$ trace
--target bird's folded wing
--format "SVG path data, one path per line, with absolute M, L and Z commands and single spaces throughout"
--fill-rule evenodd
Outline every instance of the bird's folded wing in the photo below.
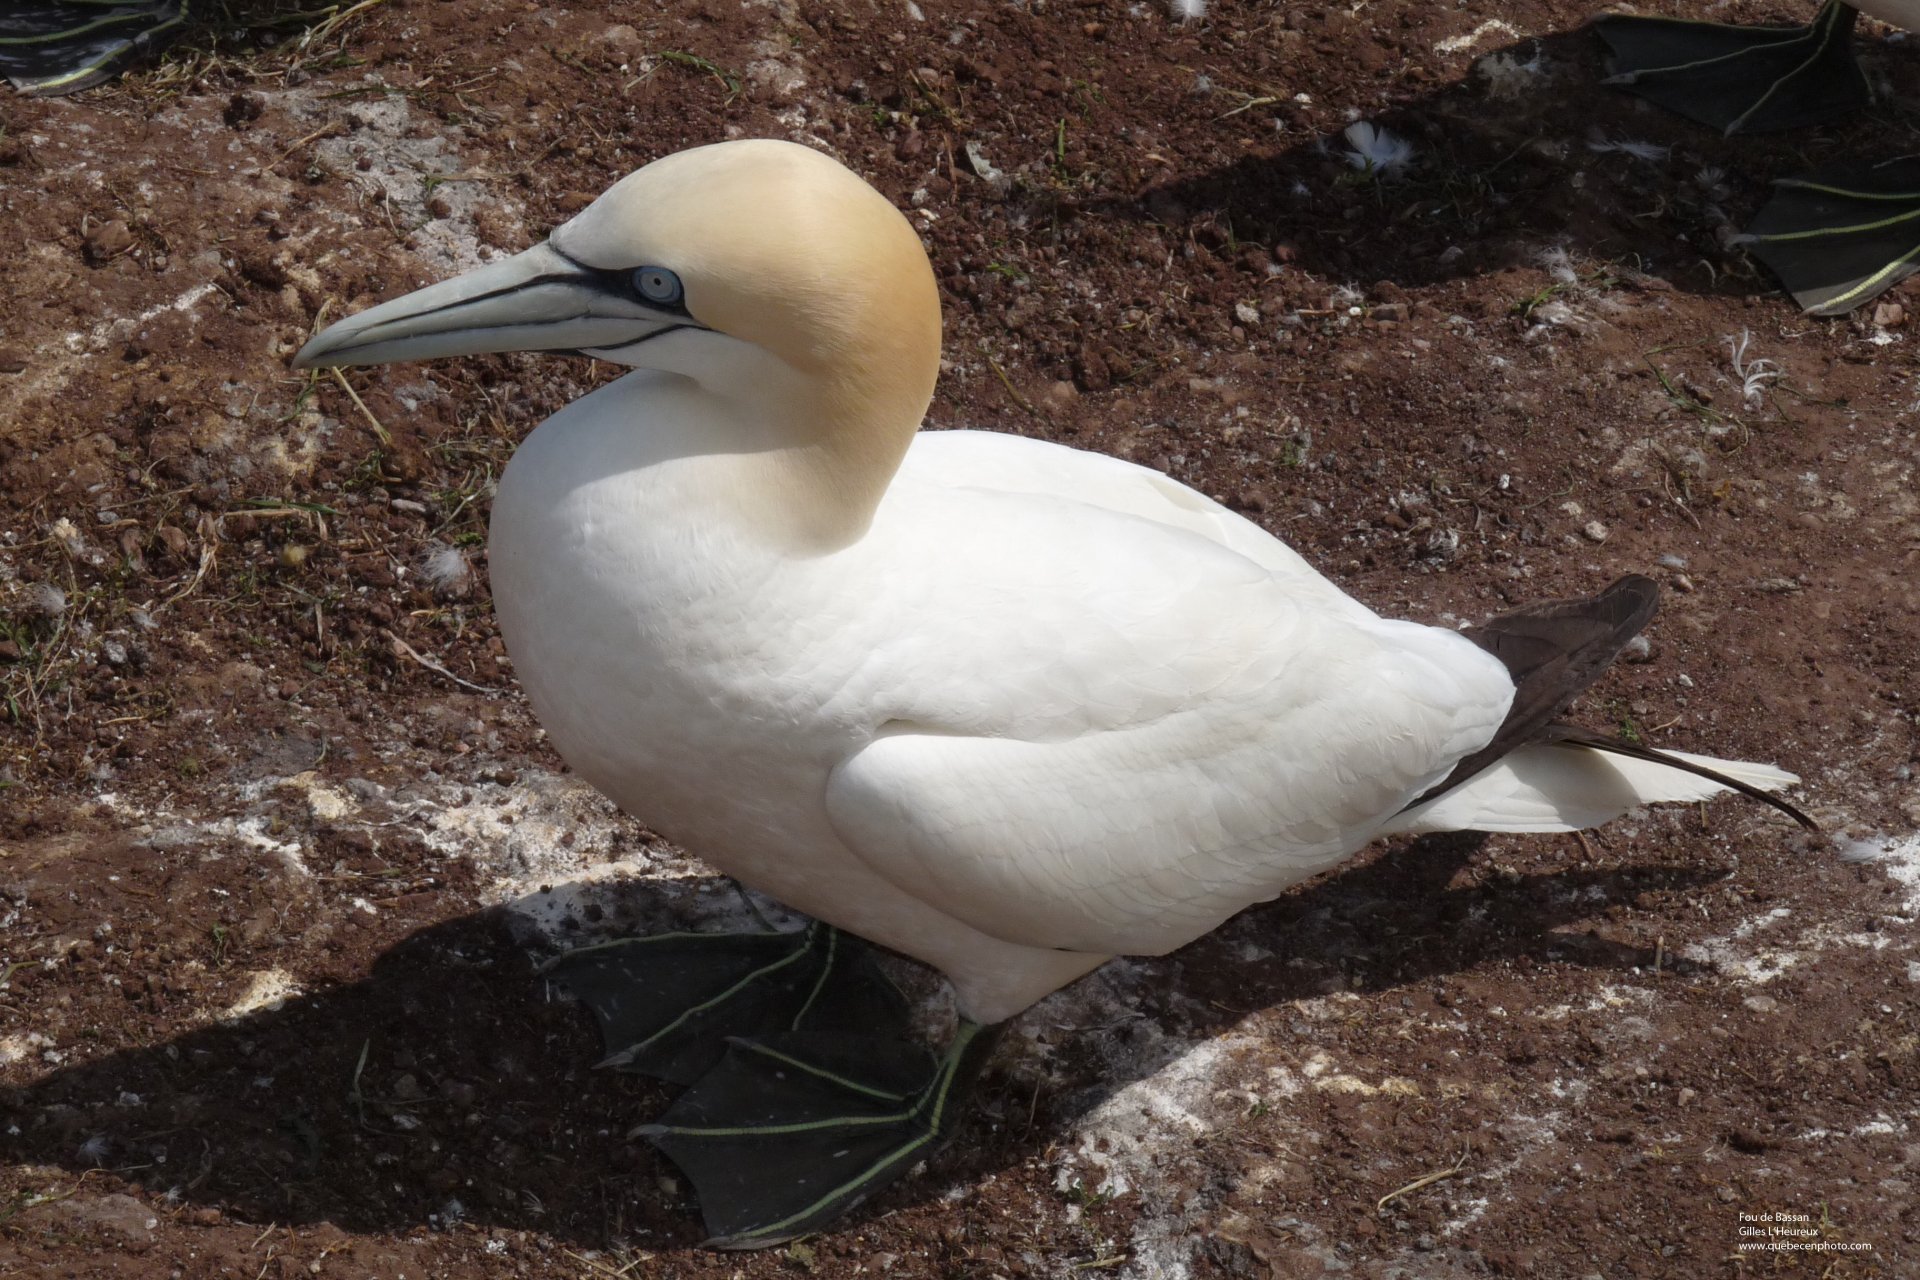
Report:
M 959 430 L 921 433 L 902 468 L 904 480 L 925 478 L 946 488 L 964 488 L 1055 499 L 1127 515 L 1197 535 L 1266 570 L 1302 603 L 1357 620 L 1376 616 L 1317 572 L 1296 551 L 1255 523 L 1163 473 L 1114 457 L 1063 448 L 1052 443 L 994 432 Z
M 1386 635 L 1302 624 L 1288 637 L 1301 646 L 1294 662 L 1276 662 L 1263 687 L 1231 693 L 1196 688 L 1182 706 L 1131 723 L 1045 740 L 958 733 L 937 723 L 895 722 L 832 772 L 826 810 L 847 846 L 888 881 L 989 935 L 1024 945 L 1101 953 L 1160 953 L 1182 945 L 1248 904 L 1266 899 L 1338 861 L 1494 730 L 1505 698 L 1476 661 L 1470 645 L 1447 633 L 1389 623 Z

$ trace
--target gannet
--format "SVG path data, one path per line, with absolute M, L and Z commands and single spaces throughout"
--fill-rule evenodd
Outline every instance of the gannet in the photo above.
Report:
M 1920 29 L 1920 0 L 1826 0 L 1806 26 L 1751 26 L 1638 15 L 1604 14 L 1592 24 L 1609 49 L 1609 83 L 1727 134 L 1770 132 L 1833 122 L 1864 108 L 1873 95 L 1852 50 L 1852 34 L 1860 12 L 1906 31 Z M 1774 272 L 1803 308 L 1818 315 L 1838 315 L 1865 303 L 1914 271 L 1920 252 L 1920 164 L 1903 157 L 1879 165 L 1847 163 L 1776 181 L 1776 193 L 1739 239 Z
M 1559 713 L 1653 614 L 1654 584 L 1630 575 L 1592 599 L 1534 606 L 1464 633 L 1379 617 L 1262 529 L 1158 472 L 1054 444 L 986 432 L 920 432 L 940 362 L 940 299 L 920 238 L 888 200 L 832 158 L 798 144 L 750 139 L 680 151 L 630 174 L 537 247 L 360 313 L 321 332 L 295 358 L 303 369 L 522 349 L 582 353 L 635 370 L 564 408 L 528 435 L 500 480 L 489 555 L 498 620 L 521 682 L 560 755 L 613 801 L 732 876 L 827 924 L 794 934 L 670 935 L 579 949 L 555 970 L 598 1014 L 614 1064 L 692 1084 L 659 1124 L 643 1129 L 693 1177 L 715 1245 L 755 1248 L 815 1229 L 911 1166 L 948 1135 L 998 1025 L 1117 954 L 1165 954 L 1385 835 L 1458 828 L 1565 832 L 1652 801 L 1778 790 L 1798 780 L 1777 768 L 1616 745 L 1558 723 Z M 905 1008 L 849 934 L 935 966 L 951 983 L 964 1021 L 938 1060 L 907 1041 Z

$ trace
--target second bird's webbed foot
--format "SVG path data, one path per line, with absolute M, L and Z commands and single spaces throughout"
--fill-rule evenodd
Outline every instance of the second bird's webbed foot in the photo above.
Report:
M 1864 106 L 1871 99 L 1867 82 L 1854 57 L 1850 40 L 1858 12 L 1839 0 L 1829 0 L 1806 27 L 1763 27 L 1626 15 L 1604 15 L 1592 27 L 1610 49 L 1608 82 L 1686 117 L 1728 133 L 1777 131 L 1834 121 Z

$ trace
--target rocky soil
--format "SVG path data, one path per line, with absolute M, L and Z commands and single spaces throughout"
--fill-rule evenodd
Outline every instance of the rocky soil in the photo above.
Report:
M 1806 320 L 1729 240 L 1778 176 L 1845 154 L 1913 151 L 1920 60 L 1879 29 L 1862 42 L 1882 103 L 1846 128 L 1729 142 L 1604 89 L 1580 4 L 1519 0 L 1491 11 L 1384 0 L 1353 6 L 1218 2 L 1199 20 L 1120 0 L 576 3 L 374 0 L 322 21 L 290 4 L 239 6 L 250 36 L 196 34 L 156 65 L 69 100 L 0 99 L 0 793 L 0 1276 L 258 1277 L 1454 1277 L 1909 1276 L 1920 1267 L 1920 726 L 1920 405 L 1910 284 L 1847 320 Z M 533 959 L 588 933 L 738 912 L 734 889 L 581 786 L 541 740 L 490 617 L 484 535 L 492 486 L 521 434 L 614 371 L 576 358 L 510 356 L 310 376 L 287 358 L 324 321 L 538 240 L 625 171 L 681 146 L 759 134 L 829 149 L 895 199 L 922 230 L 945 296 L 948 366 L 928 423 L 1029 434 L 1139 460 L 1231 503 L 1379 611 L 1445 625 L 1647 571 L 1667 588 L 1662 617 L 1577 713 L 1653 743 L 1793 768 L 1820 837 L 1736 802 L 1645 812 L 1584 837 L 1448 837 L 1388 843 L 1171 957 L 1117 962 L 1023 1017 L 987 1081 L 978 1122 L 952 1149 L 832 1233 L 756 1256 L 706 1253 L 688 1188 L 629 1128 L 661 1110 L 666 1089 L 601 1071 L 588 1019 L 537 981 Z M 1720 17 L 1800 21 L 1800 10 L 1734 0 Z M 1359 121 L 1403 142 L 1355 158 Z M 1754 1240 L 1824 1248 L 1742 1254 Z

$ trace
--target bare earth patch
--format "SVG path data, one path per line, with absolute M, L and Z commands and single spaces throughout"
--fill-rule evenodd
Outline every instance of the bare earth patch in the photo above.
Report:
M 1153 4 L 628 4 L 388 0 L 293 48 L 217 56 L 190 40 L 162 65 L 68 100 L 0 103 L 0 990 L 0 1276 L 1044 1277 L 1905 1276 L 1920 1268 L 1920 427 L 1912 281 L 1850 320 L 1804 320 L 1727 240 L 1778 176 L 1835 155 L 1914 150 L 1912 51 L 1869 37 L 1863 55 L 1883 102 L 1848 128 L 1730 143 L 1599 88 L 1581 5 L 1288 7 L 1220 2 L 1194 23 Z M 521 702 L 489 614 L 484 536 L 492 483 L 525 430 L 614 371 L 566 357 L 505 357 L 307 377 L 286 358 L 323 321 L 535 241 L 629 169 L 682 146 L 755 134 L 828 148 L 911 212 L 945 291 L 948 366 L 929 423 L 1030 434 L 1140 460 L 1235 505 L 1382 612 L 1446 624 L 1646 571 L 1667 589 L 1649 640 L 1579 711 L 1655 743 L 1793 768 L 1821 838 L 1738 803 L 1640 813 L 1590 836 L 1395 841 L 1169 957 L 1117 962 L 1022 1018 L 957 1145 L 833 1233 L 766 1255 L 707 1254 L 681 1179 L 629 1130 L 666 1104 L 662 1087 L 600 1071 L 586 1016 L 537 982 L 531 960 L 587 933 L 739 916 L 739 893 L 571 780 Z M 1349 157 L 1360 120 L 1411 149 L 1371 169 Z M 1737 1 L 1717 17 L 1800 21 L 1804 14 Z M 1828 1252 L 1739 1253 L 1752 1240 L 1825 1242 Z M 920 978 L 931 1029 L 951 1013 Z

